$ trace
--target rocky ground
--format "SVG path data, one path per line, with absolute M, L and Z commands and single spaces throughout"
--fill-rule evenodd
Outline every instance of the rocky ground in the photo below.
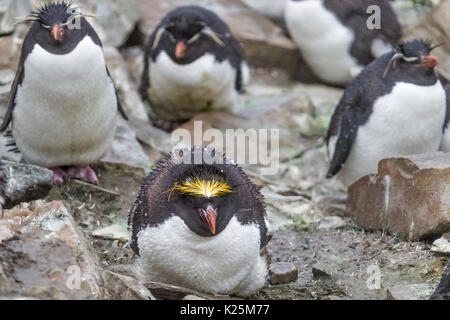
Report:
M 243 43 L 252 66 L 252 81 L 234 114 L 219 112 L 199 115 L 181 127 L 192 130 L 194 120 L 203 120 L 203 128 L 280 128 L 280 170 L 274 176 L 261 176 L 257 166 L 245 166 L 246 171 L 260 188 L 266 199 L 268 215 L 275 235 L 269 245 L 272 267 L 272 283 L 251 298 L 258 299 L 428 299 L 436 287 L 449 260 L 448 239 L 446 235 L 432 244 L 439 236 L 411 238 L 395 232 L 366 231 L 346 213 L 346 190 L 337 180 L 325 180 L 328 163 L 324 138 L 330 117 L 344 90 L 317 84 L 302 62 L 295 46 L 282 29 L 266 18 L 246 8 L 237 0 L 200 0 L 195 2 L 213 8 L 231 25 L 234 33 Z M 127 248 L 128 235 L 126 227 L 128 212 L 134 202 L 143 179 L 162 154 L 171 150 L 170 134 L 150 126 L 145 106 L 137 93 L 142 57 L 142 44 L 159 19 L 171 8 L 189 2 L 182 0 L 160 1 L 154 0 L 115 1 L 111 0 L 93 1 L 82 0 L 85 10 L 102 15 L 94 23 L 102 38 L 109 67 L 120 92 L 125 108 L 132 118 L 129 122 L 122 121 L 117 131 L 113 149 L 96 168 L 101 182 L 97 187 L 73 180 L 49 190 L 51 178 L 43 179 L 45 173 L 4 163 L 2 171 L 33 172 L 24 185 L 40 185 L 47 195 L 41 200 L 24 203 L 4 212 L 0 220 L 0 298 L 98 299 L 217 298 L 186 289 L 156 283 L 142 284 L 130 277 L 127 266 L 135 257 L 131 249 Z M 21 24 L 14 29 L 2 22 L 0 33 L 0 107 L 5 108 L 18 59 L 21 40 L 27 27 Z M 448 29 L 432 20 L 443 12 L 450 12 L 449 1 L 443 0 L 438 8 L 427 14 L 427 9 L 411 9 L 403 3 L 397 5 L 408 34 L 428 34 L 437 40 L 448 37 Z M 26 14 L 30 0 L 0 2 L 0 21 L 5 21 L 5 16 Z M 20 155 L 9 152 L 3 143 L 8 139 L 2 137 L 0 151 L 2 158 L 15 162 L 20 161 Z M 436 53 L 443 62 L 442 73 L 450 72 L 448 46 Z M 14 196 L 20 188 L 16 187 L 5 196 L 10 208 L 16 204 Z M 18 174 L 7 175 L 8 186 L 22 185 Z M 33 180 L 40 176 L 39 184 Z

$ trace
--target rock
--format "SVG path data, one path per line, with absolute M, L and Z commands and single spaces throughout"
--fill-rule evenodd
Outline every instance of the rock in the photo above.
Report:
M 444 273 L 441 281 L 434 292 L 430 299 L 435 300 L 450 300 L 450 265 L 448 265 Z
M 207 145 L 211 147 L 215 147 L 219 146 L 219 150 L 222 150 L 238 164 L 243 166 L 245 170 L 252 169 L 260 174 L 269 176 L 275 174 L 271 171 L 270 174 L 260 172 L 261 168 L 268 167 L 263 165 L 261 160 L 266 160 L 258 157 L 255 164 L 249 164 L 244 155 L 258 155 L 263 150 L 268 150 L 270 166 L 276 169 L 279 163 L 290 159 L 303 152 L 309 141 L 300 137 L 299 134 L 282 128 L 274 121 L 271 122 L 259 119 L 250 119 L 244 116 L 239 115 L 224 111 L 212 111 L 214 112 L 202 113 L 197 115 L 188 122 L 182 125 L 179 129 L 188 130 L 182 134 L 191 138 L 191 144 L 200 145 Z M 238 147 L 238 152 L 235 153 L 236 143 L 227 144 L 227 140 L 233 134 L 238 137 L 234 141 L 242 140 L 249 137 L 253 134 L 258 140 L 254 140 L 250 143 L 246 143 Z M 204 133 L 209 129 L 219 129 L 223 136 L 217 142 L 216 139 L 205 138 Z M 258 135 L 259 130 L 263 130 L 266 135 Z M 275 147 L 279 140 L 279 148 Z M 233 152 L 235 157 L 231 156 Z
M 203 301 L 206 299 L 193 295 L 187 295 L 181 300 L 196 301 Z
M 410 240 L 417 240 L 435 238 L 450 230 L 450 218 L 448 214 L 450 203 L 449 193 L 450 187 L 450 154 L 440 153 L 419 155 L 383 160 L 379 163 L 378 175 L 370 175 L 362 178 L 349 188 L 347 204 L 348 215 L 364 228 L 372 230 L 384 230 L 392 234 L 396 234 Z
M 4 220 L 0 220 L 0 243 L 3 241 L 5 241 L 12 238 L 15 234 L 13 225 L 9 222 Z M 0 275 L 1 277 L 1 273 Z
M 430 9 L 429 7 L 421 4 L 424 2 L 407 1 L 401 0 L 391 1 L 391 4 L 396 14 L 403 29 L 407 33 L 413 28 L 417 26 L 426 16 Z M 434 2 L 433 5 L 435 5 L 435 2 L 439 2 L 440 0 L 433 0 L 425 2 L 428 5 Z
M 257 119 L 264 122 L 276 123 L 280 128 L 299 133 L 306 137 L 315 136 L 321 136 L 325 135 L 332 115 L 331 111 L 324 114 L 318 114 L 310 97 L 302 87 L 288 88 L 278 87 L 280 88 L 264 85 L 250 85 L 247 90 L 247 94 L 241 97 L 241 109 L 238 113 L 243 116 L 250 119 Z M 261 94 L 263 89 L 266 94 Z
M 270 265 L 269 273 L 270 277 L 270 281 L 271 285 L 284 284 L 296 281 L 298 278 L 298 271 L 294 264 L 292 263 L 274 263 Z
M 134 167 L 150 167 L 153 161 L 147 156 L 138 142 L 135 133 L 130 127 L 128 122 L 120 118 L 111 150 L 102 160 L 102 162 L 125 164 Z
M 434 241 L 431 250 L 433 252 L 443 254 L 450 254 L 450 241 L 443 237 L 441 237 L 441 238 Z
M 31 9 L 30 4 L 28 0 L 2 0 L 0 3 L 0 36 L 6 35 L 14 32 L 16 21 L 17 23 L 16 17 L 27 15 Z
M 412 284 L 408 285 L 397 285 L 387 290 L 387 299 L 390 300 L 427 300 L 430 296 L 432 294 L 432 290 L 428 284 Z
M 345 205 L 347 198 L 347 194 L 341 194 L 321 196 L 316 202 L 318 207 L 321 211 L 323 216 L 335 216 L 344 217 L 346 214 L 346 210 Z
M 100 299 L 104 297 L 98 257 L 73 218 L 62 203 L 58 201 L 46 203 L 39 201 L 23 205 L 12 210 L 5 210 L 3 220 L 11 223 L 15 236 L 0 243 L 0 262 L 7 279 L 7 285 L 0 285 L 0 296 L 21 296 L 42 299 Z
M 164 153 L 168 153 L 172 151 L 174 145 L 172 142 L 170 134 L 153 126 L 147 122 L 141 121 L 134 119 L 130 119 L 130 125 L 135 133 L 138 140 L 143 143 L 155 150 Z
M 329 265 L 324 263 L 318 262 L 312 268 L 313 278 L 317 280 L 317 279 L 324 278 L 329 278 L 333 277 L 336 273 L 336 271 L 333 267 Z
M 172 285 L 155 282 L 146 282 L 145 286 L 151 293 L 156 299 L 171 300 L 183 300 L 187 297 L 190 297 L 194 296 L 200 299 L 207 300 L 229 300 L 232 298 L 228 296 L 210 295 L 206 294 L 190 289 Z
M 418 38 L 425 39 L 432 39 L 434 44 L 446 43 L 450 37 L 450 1 L 440 1 L 439 5 L 435 7 L 428 13 L 423 21 L 409 32 L 408 33 L 405 38 L 409 40 Z M 439 58 L 438 72 L 448 80 L 450 80 L 450 47 L 446 45 L 443 45 L 433 50 L 433 54 Z
M 269 19 L 258 13 L 246 7 L 238 0 L 197 0 L 195 4 L 210 9 L 220 16 L 229 26 L 232 32 L 235 36 L 243 45 L 250 63 L 255 66 L 268 67 L 277 67 L 285 70 L 294 75 L 297 71 L 295 67 L 300 60 L 300 56 L 296 46 L 290 39 L 286 37 L 282 29 Z M 165 1 L 153 0 L 139 0 L 143 16 L 141 21 L 140 30 L 145 35 L 147 40 L 162 18 L 170 11 L 181 5 L 193 4 L 190 0 L 169 0 Z
M 140 14 L 138 0 L 123 1 L 119 0 L 79 0 L 77 3 L 84 5 L 83 11 L 91 9 L 94 14 L 98 15 L 96 21 L 102 28 L 107 38 L 103 39 L 104 45 L 118 47 L 126 43 L 126 42 L 135 28 L 140 18 Z
M 28 202 L 46 197 L 52 188 L 53 184 L 53 172 L 44 168 L 32 165 L 21 163 L 17 163 L 3 160 L 1 163 L 0 167 L 4 175 L 3 180 L 3 192 L 5 200 L 4 208 L 10 208 L 22 202 Z
M 110 240 L 117 240 L 125 242 L 129 241 L 129 235 L 128 230 L 126 224 L 113 224 L 113 225 L 93 231 L 92 236 L 100 238 Z
M 321 219 L 318 226 L 318 230 L 333 230 L 337 229 L 344 228 L 348 225 L 347 224 L 341 217 L 335 216 L 328 216 L 330 217 L 325 217 Z
M 154 296 L 151 293 L 144 285 L 134 278 L 109 271 L 106 271 L 101 274 L 103 279 L 105 288 L 108 291 L 109 299 L 116 300 L 155 300 Z
M 315 225 L 320 220 L 320 214 L 310 200 L 302 195 L 285 195 L 275 192 L 273 186 L 269 185 L 260 190 L 265 198 L 267 215 L 271 225 L 271 229 L 275 231 L 286 225 L 293 225 L 302 230 L 308 229 Z
M 117 49 L 112 47 L 105 47 L 104 50 L 109 70 L 119 93 L 119 96 L 122 106 L 129 117 L 142 121 L 149 121 L 147 114 L 146 108 L 139 95 L 136 83 L 131 80 L 125 60 Z

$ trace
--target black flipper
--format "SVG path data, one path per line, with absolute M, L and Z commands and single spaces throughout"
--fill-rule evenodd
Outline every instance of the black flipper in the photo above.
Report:
M 15 100 L 17 92 L 18 86 L 22 81 L 23 80 L 24 70 L 23 65 L 24 64 L 20 63 L 14 80 L 12 86 L 8 103 L 7 107 L 7 111 L 4 117 L 3 123 L 2 124 L 0 128 L 0 132 L 1 132 L 5 131 L 8 127 L 12 119 L 12 117 L 15 105 Z
M 240 93 L 245 93 L 245 91 L 243 81 L 242 64 L 244 63 L 245 59 L 245 52 L 240 42 L 239 43 L 236 39 L 232 38 L 230 41 L 233 52 L 234 51 L 233 55 L 236 57 L 239 57 L 237 63 L 235 63 L 236 70 L 236 74 L 235 87 L 236 91 Z M 233 60 L 232 63 L 234 62 Z
M 122 106 L 117 88 L 110 74 L 108 67 L 106 65 L 106 70 L 109 77 L 113 83 L 114 88 L 116 96 L 118 108 L 118 110 L 124 119 L 128 121 L 129 119 L 128 115 L 127 115 Z
M 149 101 L 148 92 L 149 87 L 151 86 L 150 75 L 150 66 L 149 59 L 151 59 L 153 54 L 153 48 L 156 35 L 161 27 L 161 23 L 155 30 L 151 36 L 148 44 L 147 45 L 144 55 L 144 59 L 143 63 L 144 65 L 139 92 L 141 96 L 143 101 Z
M 331 178 L 337 174 L 340 170 L 344 164 L 347 159 L 350 152 L 355 139 L 357 135 L 359 124 L 356 120 L 358 118 L 354 113 L 358 111 L 349 106 L 345 106 L 341 117 L 333 117 L 332 122 L 332 127 L 334 122 L 340 121 L 339 132 L 339 136 L 336 144 L 333 156 L 329 170 L 327 174 L 327 178 Z

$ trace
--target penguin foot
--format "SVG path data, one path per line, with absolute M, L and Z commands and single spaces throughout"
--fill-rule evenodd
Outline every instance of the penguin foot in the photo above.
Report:
M 92 184 L 98 184 L 98 179 L 95 172 L 94 171 L 90 166 L 85 166 L 83 167 L 71 167 L 67 170 L 67 174 L 71 177 L 74 178 L 79 179 Z
M 64 179 L 67 175 L 67 174 L 62 168 L 58 167 L 53 167 L 55 168 L 48 168 L 53 171 L 53 180 L 54 184 L 62 184 L 64 183 Z

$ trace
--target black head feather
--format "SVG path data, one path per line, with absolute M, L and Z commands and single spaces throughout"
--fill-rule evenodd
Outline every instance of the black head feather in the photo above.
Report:
M 64 0 L 62 1 L 48 3 L 44 3 L 37 11 L 33 12 L 32 16 L 34 16 L 38 22 L 44 25 L 49 26 L 55 23 L 63 23 L 67 21 L 74 13 L 72 7 L 73 2 Z
M 405 57 L 418 57 L 422 56 L 429 55 L 434 48 L 431 40 L 419 39 L 414 39 L 416 40 L 407 41 L 403 42 L 398 46 L 397 51 L 402 53 Z

